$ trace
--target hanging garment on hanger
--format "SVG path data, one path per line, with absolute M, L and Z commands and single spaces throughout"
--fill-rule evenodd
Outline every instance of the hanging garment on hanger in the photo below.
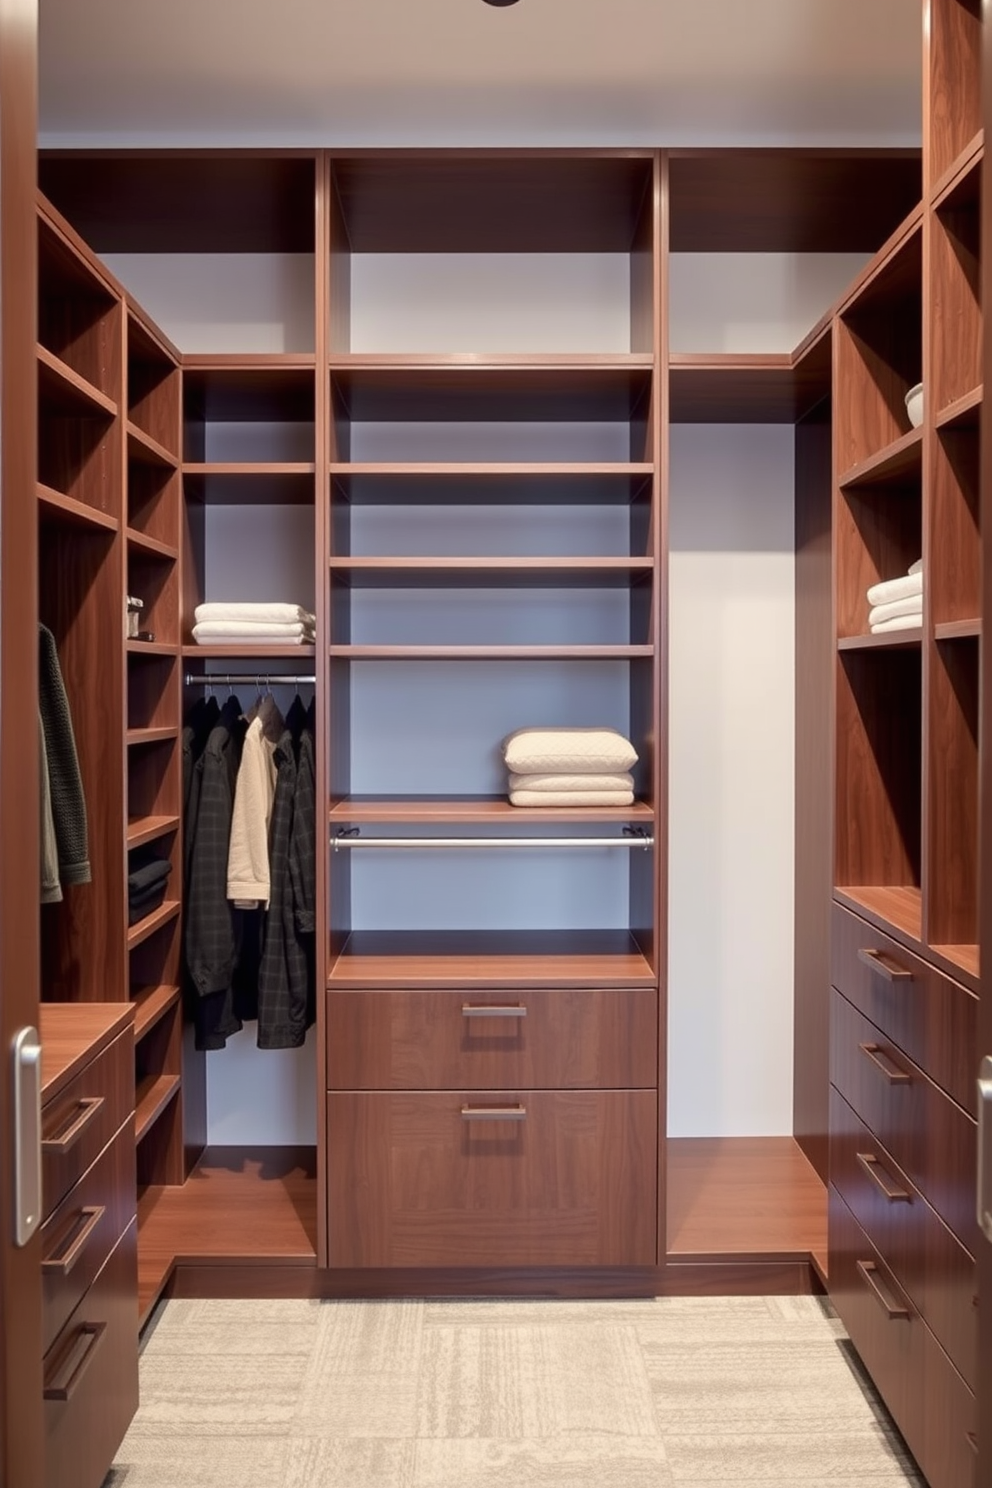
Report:
M 301 734 L 299 763 L 295 756 L 291 731 L 287 728 L 276 752 L 278 774 L 271 833 L 272 896 L 265 922 L 265 939 L 259 975 L 258 1044 L 260 1048 L 299 1047 L 304 1041 L 307 1029 L 314 1020 L 314 964 L 313 925 L 315 866 L 315 804 L 312 735 L 305 731 Z
M 39 625 L 39 705 L 44 737 L 52 820 L 57 848 L 59 881 L 61 885 L 76 885 L 91 882 L 91 871 L 89 857 L 86 807 L 69 703 L 60 668 L 55 638 L 45 625 Z
M 239 909 L 267 908 L 270 900 L 271 880 L 269 857 L 269 834 L 276 787 L 275 750 L 285 730 L 285 723 L 270 694 L 261 699 L 245 736 L 240 767 L 238 771 L 230 831 L 227 877 L 227 896 Z
M 41 904 L 60 902 L 63 896 L 59 876 L 58 849 L 52 812 L 50 785 L 44 727 L 39 713 L 39 742 L 40 746 L 39 773 L 41 793 L 41 823 L 40 846 L 41 868 Z

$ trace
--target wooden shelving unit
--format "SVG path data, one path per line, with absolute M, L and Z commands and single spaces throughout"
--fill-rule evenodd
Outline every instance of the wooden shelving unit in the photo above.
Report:
M 144 987 L 133 990 L 131 999 L 135 1009 L 134 1030 L 136 1043 L 141 1041 L 150 1030 L 176 1006 L 181 997 L 181 987 L 166 984 L 156 986 Z
M 549 821 L 574 822 L 652 822 L 654 814 L 649 803 L 635 801 L 630 807 L 603 807 L 541 808 L 512 806 L 505 796 L 479 797 L 451 797 L 434 796 L 419 798 L 375 797 L 351 797 L 333 804 L 329 813 L 330 824 L 385 824 L 507 824 L 513 822 Z

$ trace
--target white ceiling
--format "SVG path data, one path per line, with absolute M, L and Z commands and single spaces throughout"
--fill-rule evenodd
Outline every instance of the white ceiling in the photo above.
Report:
M 42 143 L 447 144 L 918 144 L 920 134 L 921 10 L 916 0 L 523 0 L 509 9 L 492 8 L 481 0 L 41 0 L 40 125 Z

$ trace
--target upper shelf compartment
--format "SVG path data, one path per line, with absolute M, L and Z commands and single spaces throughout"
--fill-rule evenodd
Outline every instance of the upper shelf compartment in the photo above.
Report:
M 654 346 L 655 162 L 653 152 L 553 153 L 492 151 L 337 153 L 331 159 L 330 345 L 333 353 L 441 354 L 460 351 L 481 354 L 653 352 Z
M 86 385 L 113 402 L 111 407 L 82 411 L 114 412 L 120 394 L 121 360 L 119 333 L 119 303 L 107 285 L 56 226 L 42 213 L 38 221 L 39 274 L 38 281 L 38 340 L 47 356 L 47 366 L 59 362 Z
M 930 192 L 939 187 L 941 180 L 971 144 L 982 127 L 981 84 L 982 58 L 982 0 L 929 0 L 927 7 L 926 50 L 924 70 L 928 127 L 924 132 L 927 143 L 927 185 Z

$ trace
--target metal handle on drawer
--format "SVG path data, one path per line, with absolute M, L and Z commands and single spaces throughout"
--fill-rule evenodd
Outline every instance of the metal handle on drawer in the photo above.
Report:
M 464 1120 L 471 1121 L 475 1120 L 498 1121 L 522 1121 L 526 1119 L 527 1113 L 525 1106 L 519 1104 L 511 1106 L 500 1107 L 472 1106 L 466 1105 L 461 1107 L 461 1115 Z
M 890 1084 L 911 1084 L 911 1076 L 901 1069 L 877 1043 L 862 1043 L 859 1047 L 866 1056 L 885 1077 Z
M 82 1323 L 73 1346 L 68 1352 L 54 1381 L 44 1387 L 44 1398 L 48 1400 L 66 1402 L 72 1398 L 96 1353 L 107 1327 L 106 1322 Z M 71 1365 L 67 1378 L 60 1378 Z M 80 1353 L 80 1345 L 85 1340 L 84 1351 Z
M 892 1302 L 886 1294 L 877 1278 L 877 1267 L 873 1261 L 860 1261 L 856 1263 L 857 1270 L 862 1279 L 868 1287 L 890 1320 L 909 1320 L 910 1315 L 909 1309 L 899 1304 Z
M 874 1153 L 857 1153 L 856 1158 L 858 1163 L 879 1189 L 890 1203 L 901 1202 L 911 1202 L 911 1196 L 909 1192 L 886 1181 L 888 1176 Z
M 86 1206 L 80 1210 L 80 1216 L 85 1221 L 67 1250 L 60 1256 L 47 1257 L 42 1260 L 42 1271 L 46 1273 L 57 1273 L 63 1276 L 68 1276 L 84 1252 L 93 1234 L 106 1212 L 105 1206 Z
M 69 1152 L 95 1118 L 104 1103 L 104 1096 L 83 1098 L 76 1104 L 81 1108 L 78 1114 L 58 1137 L 44 1137 L 41 1144 L 43 1152 L 60 1155 L 64 1155 Z
M 992 1056 L 986 1055 L 982 1060 L 978 1081 L 978 1152 L 977 1215 L 979 1225 L 988 1240 L 992 1243 Z
M 527 1016 L 527 1007 L 521 1004 L 511 1005 L 485 1005 L 463 1004 L 461 1011 L 464 1018 L 490 1018 L 519 1019 Z
M 913 972 L 898 963 L 887 951 L 870 948 L 859 948 L 857 957 L 874 972 L 889 982 L 914 981 Z

